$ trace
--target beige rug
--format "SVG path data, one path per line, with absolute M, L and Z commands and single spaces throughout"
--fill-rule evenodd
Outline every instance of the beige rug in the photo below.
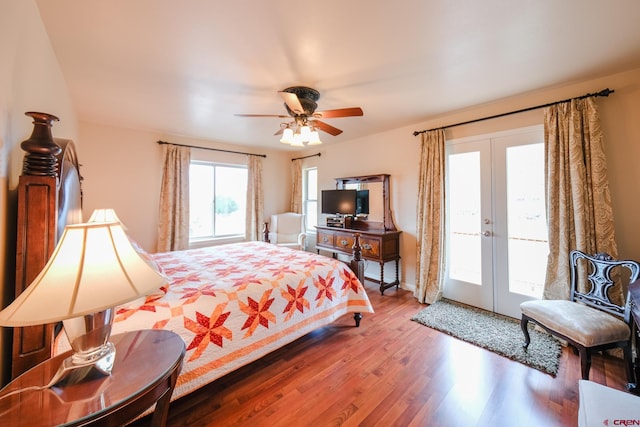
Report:
M 518 320 L 448 300 L 443 299 L 418 312 L 411 320 L 445 333 L 536 369 L 554 376 L 557 374 L 561 352 L 561 346 L 558 340 L 548 334 L 534 329 L 534 325 L 530 322 L 529 327 L 531 342 L 526 351 L 523 347 L 524 337 Z

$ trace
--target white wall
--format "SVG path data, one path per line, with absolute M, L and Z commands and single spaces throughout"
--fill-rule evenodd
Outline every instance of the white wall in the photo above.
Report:
M 158 210 L 162 172 L 162 147 L 156 142 L 160 140 L 173 143 L 268 155 L 263 160 L 263 176 L 265 199 L 265 221 L 273 213 L 288 210 L 290 193 L 290 173 L 291 163 L 289 154 L 279 151 L 233 146 L 221 143 L 160 134 L 146 131 L 138 131 L 82 122 L 80 126 L 80 138 L 83 143 L 79 156 L 83 178 L 84 200 L 83 212 L 86 219 L 95 208 L 114 208 L 123 223 L 127 226 L 129 234 L 148 252 L 156 252 L 157 242 Z M 192 159 L 213 160 L 225 162 L 245 163 L 248 156 L 204 150 L 192 149 Z
M 3 0 L 0 15 L 0 243 L 0 271 L 4 292 L 0 297 L 0 304 L 3 308 L 11 297 L 14 288 L 15 238 L 15 191 L 21 171 L 24 153 L 20 148 L 20 142 L 28 138 L 33 128 L 31 119 L 23 114 L 27 111 L 41 111 L 56 115 L 61 120 L 52 127 L 54 136 L 77 141 L 77 120 L 64 79 L 34 1 L 30 0 Z M 9 370 L 7 365 L 11 345 L 5 333 L 0 335 L 0 378 L 6 381 Z
M 640 233 L 637 229 L 635 214 L 640 208 L 640 199 L 636 185 L 640 180 L 640 172 L 634 164 L 640 155 L 640 80 L 640 69 L 575 84 L 533 92 L 402 128 L 338 144 L 327 144 L 297 153 L 256 150 L 269 156 L 264 160 L 265 216 L 288 209 L 290 189 L 290 158 L 321 152 L 321 157 L 311 157 L 304 160 L 304 167 L 318 166 L 319 189 L 335 188 L 335 178 L 350 176 L 387 173 L 391 175 L 391 207 L 396 225 L 401 231 L 401 286 L 411 289 L 415 286 L 417 177 L 419 164 L 420 138 L 413 136 L 413 131 L 433 128 L 539 105 L 609 88 L 616 90 L 610 97 L 598 99 L 609 165 L 611 193 L 616 217 L 616 230 L 620 257 L 640 259 Z M 82 146 L 80 157 L 83 168 L 85 195 L 85 216 L 95 207 L 114 207 L 134 237 L 149 251 L 155 250 L 161 159 L 157 140 L 215 147 L 243 151 L 248 148 L 203 141 L 82 123 L 80 130 Z M 542 123 L 543 109 L 447 129 L 447 138 L 452 139 L 533 125 Z M 367 267 L 370 274 L 375 275 L 379 268 L 372 264 Z M 388 265 L 384 273 L 389 277 L 393 274 L 393 265 Z
M 605 147 L 608 160 L 611 192 L 616 222 L 616 232 L 620 257 L 640 260 L 640 230 L 637 226 L 637 214 L 640 210 L 640 191 L 636 183 L 640 182 L 640 169 L 636 165 L 640 153 L 640 68 L 594 80 L 538 91 L 507 99 L 497 101 L 487 105 L 439 117 L 428 121 L 336 145 L 320 146 L 321 157 L 312 157 L 304 161 L 304 167 L 318 166 L 320 189 L 334 189 L 335 183 L 334 178 L 351 176 L 386 173 L 391 174 L 391 205 L 396 225 L 401 231 L 401 280 L 403 287 L 413 289 L 415 285 L 417 179 L 420 151 L 420 137 L 413 137 L 413 131 L 434 128 L 540 105 L 598 91 L 607 87 L 616 91 L 607 98 L 597 98 L 605 140 Z M 543 109 L 532 111 L 448 129 L 446 133 L 447 139 L 453 139 L 528 126 L 543 123 Z M 391 274 L 388 265 L 384 275 Z M 319 150 L 309 150 L 307 154 Z

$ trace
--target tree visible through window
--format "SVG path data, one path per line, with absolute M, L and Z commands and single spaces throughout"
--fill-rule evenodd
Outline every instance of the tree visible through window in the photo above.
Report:
M 245 236 L 246 193 L 247 189 L 247 168 L 243 166 L 225 165 L 195 161 L 190 163 L 190 229 L 189 234 L 190 240 L 202 240 L 228 237 Z

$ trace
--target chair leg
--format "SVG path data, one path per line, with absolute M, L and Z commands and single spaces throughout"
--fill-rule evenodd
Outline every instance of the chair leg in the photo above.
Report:
M 521 328 L 523 332 L 525 338 L 525 342 L 523 346 L 526 349 L 530 343 L 530 335 L 528 329 L 528 325 L 529 319 L 526 315 L 522 315 L 521 322 Z
M 627 390 L 636 393 L 638 392 L 637 387 L 637 380 L 635 377 L 633 356 L 632 355 L 632 350 L 630 345 L 623 346 L 623 352 L 625 364 L 625 371 L 627 378 Z
M 586 348 L 582 346 L 579 346 L 578 349 L 580 359 L 581 367 L 581 374 L 583 380 L 589 380 L 589 374 L 591 362 L 591 352 Z

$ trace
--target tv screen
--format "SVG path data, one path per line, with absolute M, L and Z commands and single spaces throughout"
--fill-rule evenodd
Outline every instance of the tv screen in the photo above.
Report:
M 356 196 L 356 215 L 369 215 L 369 190 L 358 190 Z
M 356 190 L 322 190 L 321 195 L 321 206 L 323 214 L 331 214 L 354 215 L 356 211 L 356 202 L 357 194 Z

